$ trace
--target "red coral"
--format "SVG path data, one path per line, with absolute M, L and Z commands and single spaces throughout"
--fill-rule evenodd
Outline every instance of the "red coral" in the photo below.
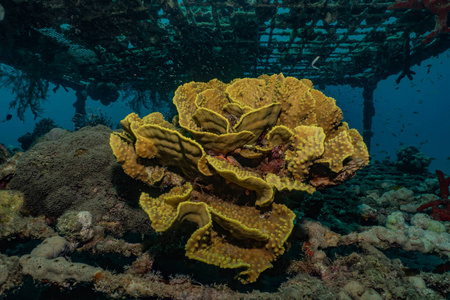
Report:
M 443 172 L 439 170 L 436 170 L 436 174 L 438 175 L 438 179 L 440 184 L 440 194 L 442 199 L 448 199 L 449 195 L 450 195 L 449 190 L 450 181 L 450 177 L 446 178 L 445 177 Z
M 278 174 L 283 169 L 285 165 L 285 161 L 283 157 L 284 151 L 283 147 L 278 146 L 276 146 L 272 148 L 270 155 L 263 160 L 258 168 L 260 170 L 265 174 L 269 173 Z
M 438 177 L 440 185 L 440 190 L 441 200 L 436 200 L 422 205 L 416 210 L 419 212 L 425 210 L 423 209 L 432 208 L 431 216 L 436 220 L 441 221 L 450 221 L 450 199 L 448 199 L 450 192 L 449 194 L 450 177 L 446 178 L 441 170 L 436 170 Z
M 397 9 L 411 9 L 418 10 L 427 9 L 433 14 L 437 16 L 436 20 L 436 24 L 434 30 L 429 34 L 425 38 L 422 42 L 423 45 L 426 45 L 433 41 L 438 33 L 443 32 L 450 32 L 450 28 L 448 28 L 447 20 L 450 9 L 450 2 L 447 0 L 407 0 L 405 1 L 398 1 L 393 5 L 387 8 L 390 10 Z

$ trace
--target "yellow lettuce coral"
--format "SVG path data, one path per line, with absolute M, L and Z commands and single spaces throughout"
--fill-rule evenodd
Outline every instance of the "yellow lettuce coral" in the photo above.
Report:
M 238 278 L 245 283 L 255 281 L 261 272 L 272 266 L 271 262 L 284 253 L 284 245 L 293 228 L 294 213 L 284 205 L 276 203 L 275 191 L 296 190 L 313 193 L 315 188 L 339 184 L 350 178 L 369 161 L 368 150 L 356 129 L 349 129 L 335 100 L 314 89 L 311 80 L 299 79 L 281 75 L 263 75 L 256 79 L 246 78 L 233 80 L 229 85 L 215 79 L 207 83 L 192 82 L 179 86 L 173 100 L 179 114 L 177 124 L 168 123 L 158 112 L 140 119 L 136 114 L 131 114 L 122 121 L 123 133 L 116 132 L 111 135 L 110 143 L 115 155 L 127 174 L 150 185 L 171 189 L 155 199 L 144 193 L 140 197 L 140 205 L 148 214 L 156 231 L 164 231 L 184 221 L 194 222 L 198 227 L 187 242 L 186 253 L 187 257 L 225 268 L 239 268 Z
M 190 258 L 195 259 L 224 268 L 241 269 L 237 277 L 244 283 L 255 281 L 261 272 L 272 266 L 271 262 L 278 256 L 284 253 L 285 249 L 283 245 L 291 233 L 295 214 L 282 204 L 274 204 L 271 210 L 264 214 L 256 207 L 248 206 L 240 206 L 210 195 L 203 195 L 193 191 L 191 184 L 187 183 L 181 187 L 175 187 L 167 193 L 157 198 L 152 198 L 146 193 L 141 194 L 140 205 L 147 213 L 151 219 L 153 228 L 157 231 L 164 231 L 184 221 L 195 222 L 199 227 L 192 235 L 186 245 L 186 255 Z

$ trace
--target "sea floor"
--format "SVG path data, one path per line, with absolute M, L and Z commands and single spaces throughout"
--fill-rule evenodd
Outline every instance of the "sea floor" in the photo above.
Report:
M 287 252 L 273 263 L 273 268 L 264 271 L 255 283 L 243 284 L 235 279 L 236 270 L 221 269 L 186 257 L 184 247 L 195 226 L 187 224 L 178 230 L 157 234 L 151 229 L 149 220 L 136 203 L 137 194 L 146 186 L 137 184 L 125 175 L 112 157 L 95 160 L 88 166 L 71 165 L 64 177 L 46 179 L 47 175 L 64 167 L 56 161 L 65 153 L 75 153 L 75 157 L 86 155 L 93 149 L 100 153 L 109 133 L 107 129 L 98 128 L 85 133 L 99 137 L 84 141 L 83 131 L 79 133 L 84 152 L 76 144 L 66 145 L 67 149 L 60 145 L 53 152 L 43 146 L 32 148 L 25 153 L 8 159 L 0 168 L 2 172 L 26 163 L 29 168 L 25 176 L 18 173 L 0 192 L 0 299 L 225 299 L 450 299 L 450 222 L 437 220 L 431 209 L 416 212 L 421 205 L 440 200 L 440 187 L 437 175 L 427 171 L 411 174 L 398 170 L 394 161 L 374 161 L 343 185 L 318 191 L 312 195 L 301 193 L 279 193 L 275 201 L 286 204 L 297 216 L 294 230 L 286 244 Z M 32 170 L 36 165 L 44 169 L 41 174 Z M 110 170 L 108 174 L 92 170 Z

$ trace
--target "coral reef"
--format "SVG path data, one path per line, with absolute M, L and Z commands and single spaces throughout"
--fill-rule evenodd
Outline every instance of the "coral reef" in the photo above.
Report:
M 240 269 L 238 277 L 243 283 L 254 282 L 263 271 L 271 267 L 274 260 L 285 252 L 284 244 L 292 231 L 295 214 L 283 204 L 274 203 L 275 191 L 304 191 L 312 193 L 319 187 L 338 185 L 353 177 L 356 171 L 369 163 L 367 148 L 358 132 L 342 121 L 342 111 L 335 105 L 335 100 L 314 89 L 310 80 L 300 80 L 280 74 L 255 78 L 234 79 L 229 85 L 215 79 L 207 83 L 193 82 L 180 86 L 175 93 L 173 101 L 179 112 L 176 125 L 166 122 L 160 113 L 153 113 L 141 119 L 134 112 L 121 121 L 123 133 L 115 132 L 111 135 L 110 144 L 114 154 L 127 174 L 152 186 L 171 188 L 168 192 L 154 198 L 143 192 L 139 202 L 152 221 L 152 227 L 157 231 L 165 231 L 185 220 L 196 223 L 198 227 L 186 244 L 186 256 L 223 268 Z M 230 186 L 228 192 L 223 187 L 224 183 Z
M 292 274 L 298 274 L 296 277 L 289 279 L 285 285 L 291 287 L 281 290 L 282 294 L 289 290 L 290 299 L 388 299 L 419 299 L 424 296 L 428 299 L 441 299 L 437 293 L 433 290 L 428 288 L 423 279 L 418 276 L 411 277 L 405 276 L 404 266 L 397 260 L 391 261 L 386 255 L 369 245 L 362 244 L 359 252 L 354 252 L 347 256 L 337 258 L 333 261 L 322 260 L 304 262 L 292 261 L 289 269 Z M 304 273 L 317 274 L 316 269 L 323 282 L 327 282 L 324 287 L 328 293 L 334 293 L 331 295 L 324 294 L 324 290 L 319 290 L 312 293 L 309 289 L 320 287 L 320 284 L 314 284 Z M 308 280 L 308 284 L 301 284 L 305 279 Z
M 390 230 L 380 226 L 376 226 L 369 230 L 361 233 L 354 233 L 343 236 L 335 233 L 324 227 L 319 223 L 311 221 L 307 221 L 303 224 L 309 235 L 309 249 L 313 254 L 309 261 L 313 265 L 309 267 L 319 274 L 324 281 L 333 282 L 344 279 L 347 281 L 356 274 L 365 274 L 357 278 L 363 282 L 371 282 L 378 291 L 382 285 L 385 293 L 390 294 L 396 299 L 404 297 L 413 291 L 397 290 L 395 285 L 389 287 L 389 283 L 386 283 L 384 276 L 389 276 L 390 280 L 397 280 L 403 277 L 404 270 L 400 264 L 395 267 L 392 267 L 400 261 L 389 261 L 385 255 L 376 248 L 388 248 L 398 245 L 409 251 L 419 251 L 425 253 L 431 251 L 441 251 L 449 256 L 450 234 L 446 233 L 439 233 L 446 236 L 442 239 L 436 237 L 437 233 L 412 226 L 412 230 L 406 233 L 402 230 Z M 320 250 L 339 245 L 356 245 L 360 247 L 373 258 L 358 258 L 357 260 L 364 259 L 365 263 L 361 264 L 354 261 L 343 266 L 336 266 L 336 262 L 331 265 L 324 251 Z M 420 291 L 421 295 L 430 297 L 434 299 L 440 299 L 436 292 L 431 289 L 427 288 L 425 282 L 419 277 L 402 284 L 406 290 L 412 284 L 416 293 Z M 345 262 L 359 256 L 359 254 L 353 253 L 342 260 Z M 291 266 L 291 270 L 301 270 L 304 264 L 298 264 Z M 374 263 L 376 264 L 376 270 L 371 270 L 373 266 L 368 269 L 366 266 Z M 361 291 L 358 296 L 369 289 L 365 288 L 357 288 Z M 364 270 L 356 271 L 354 269 L 359 267 L 364 264 Z M 361 280 L 361 278 L 369 275 L 372 279 Z M 351 295 L 351 291 L 347 290 Z
M 111 130 L 103 125 L 91 128 L 87 127 L 72 133 L 62 135 L 59 139 L 39 142 L 24 154 L 19 161 L 15 170 L 15 175 L 10 182 L 10 188 L 21 191 L 25 196 L 24 209 L 34 216 L 42 214 L 48 218 L 55 220 L 69 210 L 78 211 L 89 211 L 95 224 L 101 221 L 115 224 L 109 228 L 117 234 L 129 230 L 145 232 L 150 229 L 146 216 L 140 209 L 126 206 L 126 197 L 130 195 L 124 187 L 132 183 L 117 166 L 112 153 L 108 145 L 108 141 Z
M 4 163 L 0 164 L 0 190 L 3 189 L 8 189 L 9 185 L 9 183 L 15 175 L 16 173 L 18 161 L 22 155 L 24 153 L 20 152 L 17 152 L 19 153 L 14 154 L 14 156 L 7 159 Z
M 14 191 L 4 190 L 0 190 L 0 224 L 8 222 L 14 218 L 19 212 L 22 207 L 23 203 L 23 196 L 20 192 Z
M 54 236 L 45 240 L 32 251 L 29 255 L 25 255 L 20 258 L 19 262 L 22 268 L 23 274 L 31 276 L 39 280 L 47 280 L 62 285 L 66 282 L 72 281 L 81 282 L 87 282 L 91 281 L 96 273 L 102 270 L 82 263 L 73 263 L 65 259 L 63 256 L 71 251 L 71 247 L 67 240 L 59 236 Z
M 48 226 L 44 216 L 34 217 L 22 217 L 24 199 L 21 192 L 10 190 L 5 191 L 0 191 L 0 217 L 1 221 L 0 232 L 0 239 L 13 239 L 17 237 L 26 238 L 44 239 L 55 235 L 56 234 L 54 230 Z
M 55 127 L 43 135 L 38 138 L 35 142 L 36 143 L 44 142 L 49 141 L 55 141 L 59 139 L 63 136 L 72 132 L 63 128 Z
M 54 128 L 58 127 L 58 126 L 53 120 L 48 118 L 44 118 L 35 124 L 35 127 L 32 133 L 27 132 L 26 134 L 18 138 L 19 143 L 20 143 L 23 150 L 27 150 L 33 145 L 36 143 L 37 139 L 44 135 Z
M 386 228 L 381 226 L 374 226 L 369 230 L 362 233 L 358 234 L 358 239 L 380 246 L 385 242 L 392 244 L 394 243 L 405 250 L 412 251 L 418 251 L 424 253 L 434 252 L 441 253 L 450 257 L 450 234 L 446 232 L 445 226 L 438 222 L 426 219 L 427 215 L 417 214 L 411 220 L 412 226 L 407 224 L 401 212 L 395 212 L 387 217 Z
M 59 233 L 69 239 L 73 243 L 81 242 L 84 243 L 92 239 L 94 235 L 94 230 L 92 220 L 92 214 L 88 211 L 79 211 L 81 212 L 73 211 L 69 211 L 65 213 L 65 214 L 58 218 L 57 229 Z
M 11 154 L 7 147 L 1 143 L 0 144 L 0 165 L 4 163 L 7 159 L 7 158 L 11 157 Z
M 71 252 L 72 248 L 68 241 L 62 237 L 56 235 L 45 239 L 44 241 L 31 251 L 30 256 L 46 258 L 47 259 L 53 259 L 58 257 L 63 256 Z
M 384 297 L 395 299 L 419 299 L 424 296 L 428 299 L 440 299 L 436 291 L 447 291 L 449 285 L 443 284 L 449 280 L 447 275 L 429 274 L 410 276 L 405 275 L 405 269 L 399 260 L 391 260 L 372 246 L 362 241 L 354 241 L 356 245 L 360 246 L 361 250 L 345 256 L 339 256 L 332 260 L 328 259 L 322 250 L 315 248 L 318 244 L 325 249 L 341 242 L 338 236 L 317 223 L 305 223 L 304 225 L 309 234 L 314 252 L 314 257 L 301 261 L 291 261 L 289 268 L 291 277 L 282 284 L 278 290 L 270 293 L 256 290 L 245 293 L 240 292 L 223 285 L 208 286 L 196 283 L 192 278 L 182 275 L 178 275 L 167 278 L 152 272 L 153 260 L 147 253 L 137 254 L 134 262 L 127 266 L 123 272 L 119 273 L 77 262 L 71 262 L 62 255 L 69 256 L 73 250 L 67 240 L 58 236 L 47 238 L 27 255 L 8 257 L 0 254 L 0 271 L 0 293 L 24 280 L 25 276 L 31 276 L 34 280 L 69 291 L 85 284 L 90 284 L 93 290 L 107 295 L 112 298 L 134 297 L 138 298 L 153 297 L 176 299 L 335 299 L 337 294 L 339 299 L 365 299 L 370 295 L 372 300 Z
M 117 227 L 125 227 L 129 232 L 135 228 L 126 227 L 129 219 L 110 219 L 112 211 L 106 210 L 107 219 L 96 218 L 98 207 L 91 206 L 92 224 L 87 208 L 79 209 L 75 205 L 56 219 L 42 215 L 35 217 L 29 215 L 29 211 L 19 208 L 0 228 L 0 295 L 26 298 L 30 278 L 35 281 L 34 297 L 61 297 L 66 294 L 97 293 L 110 298 L 223 299 L 368 299 L 425 299 L 442 299 L 450 294 L 446 239 L 450 223 L 433 220 L 425 214 L 417 214 L 416 209 L 422 204 L 438 198 L 434 193 L 439 186 L 438 181 L 432 174 L 410 174 L 397 171 L 394 163 L 372 163 L 350 181 L 334 188 L 320 190 L 311 195 L 303 193 L 278 193 L 275 202 L 286 201 L 298 217 L 300 211 L 309 219 L 313 218 L 321 222 L 299 218 L 287 243 L 287 253 L 274 262 L 274 268 L 261 274 L 256 283 L 244 286 L 230 280 L 233 272 L 184 259 L 183 241 L 187 240 L 194 226 L 184 226 L 178 231 L 155 234 L 150 226 L 139 229 L 149 235 L 131 238 L 119 237 Z M 190 195 L 197 196 L 202 192 L 194 187 L 201 184 L 205 192 L 211 188 L 199 181 L 185 181 L 186 176 L 170 173 L 175 169 L 168 167 L 160 185 L 178 183 L 182 193 L 185 184 L 190 182 L 193 189 Z M 115 216 L 126 216 L 130 209 L 136 217 L 139 211 L 129 207 L 131 201 L 113 207 Z M 116 174 L 130 190 L 146 188 L 124 176 Z M 358 206 L 370 206 L 371 226 L 359 215 L 365 213 Z M 106 136 L 111 133 L 106 127 L 83 129 L 85 133 L 102 130 Z M 127 260 L 121 269 L 112 268 L 111 261 Z M 223 195 L 236 193 L 236 188 L 225 184 Z M 319 215 L 307 207 L 321 202 Z M 80 180 L 71 190 L 86 192 Z M 101 194 L 94 200 L 107 205 Z M 211 217 L 216 218 L 215 211 L 208 207 Z M 134 194 L 130 198 L 137 202 L 140 195 Z M 212 280 L 208 282 L 202 277 L 205 273 Z M 77 133 L 71 133 L 72 139 L 76 140 Z M 171 266 L 163 262 L 169 258 Z M 71 146 L 77 149 L 78 144 L 74 142 Z M 110 176 L 108 172 L 97 176 Z M 329 224 L 332 230 L 321 224 Z M 156 192 L 151 196 L 160 198 Z M 89 239 L 91 229 L 94 237 Z M 180 253 L 174 256 L 174 249 Z M 226 234 L 224 229 L 219 234 Z
M 321 93 L 313 90 L 308 81 L 285 78 L 279 83 L 280 75 L 235 81 L 228 85 L 218 82 L 185 84 L 176 94 L 177 106 L 184 111 L 169 124 L 160 114 L 152 114 L 141 119 L 133 114 L 122 120 L 123 132 L 114 132 L 103 126 L 88 128 L 72 133 L 55 129 L 26 152 L 9 157 L 0 167 L 0 197 L 0 296 L 25 298 L 30 285 L 36 298 L 95 292 L 110 298 L 245 299 L 440 299 L 450 295 L 450 222 L 438 217 L 445 213 L 449 194 L 449 180 L 442 172 L 411 173 L 398 170 L 395 161 L 372 162 L 351 178 L 358 166 L 353 165 L 357 147 L 346 142 L 344 132 L 353 138 L 356 133 L 338 120 L 333 127 L 326 121 L 308 124 L 309 117 L 314 111 L 316 120 L 339 118 L 341 112 L 330 109 L 331 98 L 320 106 Z M 295 99 L 283 102 L 284 90 L 297 91 L 307 85 L 300 110 Z M 253 95 L 259 101 L 267 101 L 260 105 L 242 101 Z M 278 102 L 282 106 L 275 121 L 272 115 Z M 230 279 L 237 269 L 239 278 L 248 285 Z M 272 102 L 268 101 L 270 83 L 274 83 Z M 332 114 L 325 116 L 316 113 L 319 107 Z M 428 206 L 433 209 L 430 216 L 425 213 Z M 299 117 L 297 111 L 310 112 Z
M 400 148 L 396 150 L 397 159 L 396 164 L 399 171 L 411 173 L 420 173 L 426 171 L 432 160 L 433 159 L 428 157 L 421 153 L 415 146 L 406 146 Z
M 440 186 L 440 191 L 441 199 L 432 201 L 428 203 L 424 204 L 417 208 L 417 211 L 420 212 L 428 208 L 432 208 L 431 216 L 436 220 L 441 221 L 450 221 L 450 203 L 449 194 L 450 177 L 446 178 L 445 177 L 443 172 L 439 170 L 436 170 Z

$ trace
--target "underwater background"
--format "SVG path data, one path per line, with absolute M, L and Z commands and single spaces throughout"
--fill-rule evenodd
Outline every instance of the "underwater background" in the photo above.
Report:
M 450 0 L 346 1 L 232 0 L 208 1 L 36 1 L 0 0 L 0 299 L 345 299 L 450 299 L 450 29 Z
M 412 81 L 404 79 L 397 85 L 395 81 L 398 75 L 393 75 L 379 82 L 374 94 L 375 107 L 376 111 L 373 121 L 373 140 L 370 152 L 372 159 L 379 160 L 388 159 L 395 160 L 395 150 L 402 146 L 415 146 L 428 156 L 434 159 L 431 163 L 430 170 L 440 169 L 450 171 L 450 127 L 444 125 L 450 112 L 450 98 L 448 86 L 448 79 L 450 75 L 450 49 L 436 57 L 426 60 L 411 69 L 417 73 Z M 25 121 L 20 121 L 16 116 L 7 122 L 0 123 L 0 141 L 6 145 L 19 146 L 18 138 L 28 132 L 33 132 L 34 124 L 42 118 L 51 118 L 58 126 L 71 130 L 75 129 L 72 120 L 75 110 L 72 105 L 76 98 L 74 92 L 59 89 L 56 93 L 50 92 L 48 100 L 43 103 L 43 111 L 40 117 L 35 118 L 30 110 L 25 113 Z M 336 99 L 338 105 L 344 112 L 344 118 L 353 127 L 362 132 L 362 89 L 354 88 L 347 86 L 328 86 L 322 91 L 327 95 Z M 124 116 L 133 110 L 120 100 L 107 106 L 102 105 L 99 101 L 88 100 L 86 106 L 90 112 L 97 115 L 101 113 L 113 124 L 117 125 Z M 14 110 L 8 107 L 14 96 L 6 87 L 0 90 L 0 104 L 5 118 L 7 114 L 14 114 Z M 158 111 L 168 115 L 173 107 L 172 103 L 158 102 L 149 99 L 152 103 L 152 110 L 142 108 L 141 115 L 145 115 L 153 111 Z

